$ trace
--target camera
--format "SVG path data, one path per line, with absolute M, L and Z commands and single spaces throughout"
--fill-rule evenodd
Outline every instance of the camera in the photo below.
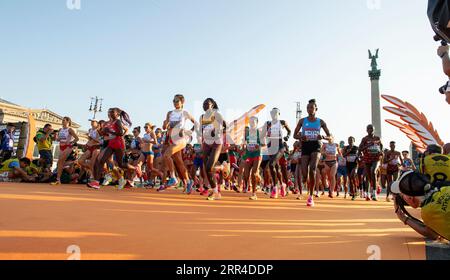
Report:
M 449 82 L 447 82 L 444 86 L 440 87 L 439 90 L 440 94 L 445 94 L 449 85 Z

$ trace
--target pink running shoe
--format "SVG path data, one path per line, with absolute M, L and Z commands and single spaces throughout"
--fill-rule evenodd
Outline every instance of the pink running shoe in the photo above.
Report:
M 276 187 L 272 187 L 271 196 L 272 199 L 276 199 L 278 198 L 277 189 Z
M 309 196 L 308 200 L 307 201 L 307 206 L 310 207 L 314 207 L 314 201 L 312 197 L 313 196 Z
M 283 187 L 281 187 L 281 189 L 280 193 L 281 197 L 286 197 L 286 189 L 283 185 Z
M 86 185 L 90 188 L 97 189 L 100 189 L 100 185 L 98 181 L 93 180 L 93 181 L 90 182 Z
M 200 195 L 205 196 L 207 196 L 209 193 L 207 189 L 204 189 L 201 193 L 200 191 Z

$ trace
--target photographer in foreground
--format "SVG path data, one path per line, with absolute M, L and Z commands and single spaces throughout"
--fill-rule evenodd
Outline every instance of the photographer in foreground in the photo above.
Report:
M 450 240 L 450 182 L 437 181 L 433 183 L 423 174 L 413 171 L 408 171 L 403 174 L 400 179 L 392 184 L 391 190 L 395 197 L 394 203 L 397 216 L 404 224 L 409 226 L 418 233 L 427 238 L 432 240 L 445 239 Z M 405 208 L 406 204 L 416 209 L 421 207 L 421 214 L 423 221 L 417 219 L 410 215 Z

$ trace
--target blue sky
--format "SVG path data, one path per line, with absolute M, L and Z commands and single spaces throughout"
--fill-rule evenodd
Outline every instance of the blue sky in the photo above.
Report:
M 81 0 L 81 10 L 68 10 L 65 0 L 16 0 L 12 1 L 0 0 L 0 33 L 2 37 L 0 47 L 0 97 L 31 108 L 48 108 L 62 115 L 68 115 L 87 128 L 88 110 L 91 95 L 105 98 L 104 107 L 120 107 L 129 112 L 136 125 L 151 121 L 160 125 L 171 105 L 173 94 L 182 93 L 187 97 L 187 109 L 199 114 L 195 105 L 210 96 L 216 99 L 226 118 L 231 120 L 255 105 L 262 103 L 282 110 L 282 117 L 295 127 L 295 102 L 300 101 L 304 110 L 308 99 L 316 98 L 319 105 L 318 115 L 326 121 L 332 133 L 340 140 L 352 135 L 359 141 L 365 134 L 365 126 L 370 123 L 370 91 L 368 49 L 380 48 L 381 91 L 407 100 L 422 110 L 435 125 L 444 140 L 450 140 L 450 133 L 444 119 L 450 119 L 449 107 L 436 90 L 447 81 L 441 70 L 440 59 L 435 55 L 438 44 L 432 41 L 432 34 L 426 15 L 426 0 L 380 0 L 379 9 L 371 9 L 366 0 L 316 0 L 141 0 Z M 408 139 L 396 130 L 383 123 L 384 141 L 397 140 L 401 150 L 408 147 Z M 267 112 L 263 112 L 259 118 L 269 119 Z M 392 117 L 383 112 L 383 118 Z

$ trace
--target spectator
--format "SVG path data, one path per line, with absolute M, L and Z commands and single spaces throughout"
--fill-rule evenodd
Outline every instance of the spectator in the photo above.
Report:
M 11 159 L 4 161 L 0 168 L 1 180 L 4 181 L 19 180 L 25 182 L 34 182 L 36 178 L 29 176 L 26 170 L 28 169 L 31 163 L 31 160 L 27 158 L 23 158 L 21 159 Z
M 0 162 L 2 162 L 11 159 L 13 154 L 14 144 L 14 134 L 15 128 L 14 124 L 9 123 L 5 129 L 1 131 L 0 132 Z
M 428 178 L 422 174 L 414 171 L 408 171 L 402 175 L 400 179 L 392 184 L 391 190 L 396 196 L 394 202 L 396 213 L 398 217 L 404 224 L 409 226 L 424 237 L 434 240 L 442 238 L 450 240 L 450 207 L 448 207 L 448 201 L 450 197 L 450 182 L 440 182 L 432 184 Z M 423 222 L 411 216 L 403 207 L 407 204 L 416 209 L 421 207 L 421 214 Z
M 53 164 L 53 157 L 52 148 L 53 142 L 56 138 L 56 134 L 50 124 L 46 124 L 43 129 L 40 129 L 37 133 L 36 137 L 35 138 L 39 152 L 41 164 L 45 170 L 46 169 L 51 168 Z

